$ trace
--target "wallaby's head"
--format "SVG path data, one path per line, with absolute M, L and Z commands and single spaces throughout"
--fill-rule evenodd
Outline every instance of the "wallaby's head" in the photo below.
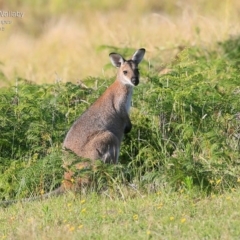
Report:
M 116 53 L 111 53 L 109 54 L 110 58 L 111 61 L 114 66 L 118 68 L 118 80 L 119 80 L 124 84 L 128 85 L 135 86 L 139 84 L 139 74 L 138 65 L 142 60 L 144 56 L 145 52 L 145 50 L 143 47 L 135 52 L 130 60 L 125 60 L 120 54 Z

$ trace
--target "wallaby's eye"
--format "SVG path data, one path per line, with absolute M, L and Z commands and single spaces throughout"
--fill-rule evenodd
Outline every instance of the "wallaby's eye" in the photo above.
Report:
M 126 70 L 123 71 L 123 72 L 125 76 L 128 72 Z

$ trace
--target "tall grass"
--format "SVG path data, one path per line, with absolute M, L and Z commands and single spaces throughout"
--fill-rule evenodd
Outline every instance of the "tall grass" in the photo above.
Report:
M 106 77 L 112 76 L 113 72 L 102 67 L 108 60 L 108 51 L 99 51 L 100 46 L 105 45 L 116 46 L 120 48 L 132 47 L 133 48 L 144 47 L 149 50 L 146 57 L 150 61 L 157 61 L 160 68 L 165 63 L 171 61 L 178 50 L 178 47 L 203 44 L 207 43 L 209 45 L 217 41 L 222 41 L 239 32 L 239 0 L 209 1 L 158 1 L 154 0 L 148 1 L 111 1 L 107 0 L 99 2 L 94 0 L 88 1 L 73 1 L 67 2 L 60 0 L 54 0 L 46 2 L 36 1 L 3 1 L 0 9 L 22 11 L 24 15 L 23 19 L 11 19 L 13 23 L 6 27 L 6 31 L 0 33 L 0 49 L 1 53 L 0 60 L 3 64 L 1 70 L 7 78 L 12 80 L 19 76 L 38 83 L 49 82 L 53 83 L 56 71 L 64 82 L 70 81 L 75 82 L 79 79 L 85 79 L 88 75 Z

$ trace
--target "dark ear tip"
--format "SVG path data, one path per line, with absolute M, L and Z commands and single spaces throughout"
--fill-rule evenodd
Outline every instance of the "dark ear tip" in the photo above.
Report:
M 110 56 L 115 54 L 117 53 L 113 52 L 108 55 Z
M 146 52 L 145 48 L 140 48 L 139 50 L 141 51 Z

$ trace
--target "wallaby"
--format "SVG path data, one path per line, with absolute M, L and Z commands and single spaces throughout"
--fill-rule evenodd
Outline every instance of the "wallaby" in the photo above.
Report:
M 119 53 L 111 53 L 109 54 L 111 62 L 118 70 L 116 79 L 112 85 L 98 98 L 96 102 L 91 105 L 74 123 L 68 132 L 63 143 L 64 148 L 71 151 L 80 157 L 87 158 L 91 160 L 101 160 L 106 163 L 117 163 L 119 155 L 121 140 L 122 142 L 123 135 L 131 131 L 132 125 L 129 117 L 129 113 L 133 91 L 133 87 L 139 85 L 139 74 L 138 65 L 142 60 L 146 50 L 142 48 L 135 52 L 130 60 L 125 60 Z M 64 176 L 64 184 L 54 191 L 35 198 L 23 199 L 24 202 L 39 199 L 45 199 L 51 196 L 62 194 L 67 189 L 71 189 L 71 184 L 70 180 L 73 174 L 72 172 L 66 172 Z M 3 204 L 7 205 L 16 202 L 15 200 L 9 201 L 0 202 L 0 205 Z M 82 180 L 81 178 L 77 184 L 81 184 Z
M 135 52 L 131 59 L 126 61 L 120 54 L 114 53 L 110 53 L 110 59 L 113 65 L 118 68 L 117 77 L 114 83 L 104 92 L 102 96 L 83 113 L 74 123 L 67 134 L 63 144 L 63 147 L 72 151 L 81 157 L 88 158 L 92 160 L 100 159 L 107 163 L 117 163 L 119 154 L 120 146 L 124 133 L 130 132 L 132 125 L 129 116 L 129 111 L 131 103 L 132 94 L 134 86 L 138 85 L 139 81 L 139 76 L 138 65 L 141 61 L 145 53 L 145 49 L 141 48 Z

